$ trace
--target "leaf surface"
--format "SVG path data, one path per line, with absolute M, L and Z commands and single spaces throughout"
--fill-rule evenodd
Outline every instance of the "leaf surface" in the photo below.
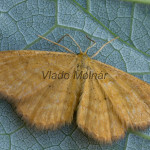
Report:
M 9 50 L 34 49 L 37 50 L 62 51 L 65 50 L 37 37 L 38 34 L 46 36 L 49 40 L 57 41 L 66 33 L 71 35 L 80 45 L 83 51 L 92 43 L 85 37 L 87 35 L 97 42 L 96 46 L 89 51 L 88 55 L 91 55 L 95 52 L 105 43 L 118 35 L 120 39 L 113 42 L 105 47 L 100 54 L 94 58 L 98 60 L 113 66 L 129 73 L 149 83 L 150 83 L 150 6 L 142 4 L 128 2 L 117 0 L 67 0 L 5 0 L 0 3 L 0 51 Z M 38 150 L 65 150 L 69 149 L 78 150 L 91 150 L 95 149 L 100 150 L 104 149 L 113 150 L 129 150 L 133 149 L 142 150 L 150 150 L 150 129 L 143 131 L 128 131 L 125 138 L 113 143 L 110 145 L 100 144 L 92 139 L 90 138 L 77 128 L 75 121 L 70 125 L 63 127 L 55 131 L 39 131 L 27 125 L 25 125 L 20 116 L 17 115 L 13 107 L 6 101 L 1 99 L 0 104 L 0 149 L 5 150 L 35 149 Z M 77 53 L 80 52 L 79 51 L 75 44 L 67 37 L 60 43 Z

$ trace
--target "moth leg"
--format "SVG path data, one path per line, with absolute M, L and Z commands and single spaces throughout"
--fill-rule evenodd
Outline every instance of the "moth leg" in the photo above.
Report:
M 94 43 L 86 49 L 84 53 L 86 54 L 89 49 L 91 49 L 95 44 L 96 46 L 96 42 L 90 38 L 86 35 L 86 38 L 92 42 Z
M 60 38 L 57 42 L 58 43 L 59 43 L 67 36 L 72 39 L 72 42 L 73 40 L 75 44 L 76 44 L 80 51 L 81 54 L 82 52 L 81 48 L 72 36 L 68 34 L 66 34 Z
M 91 58 L 96 57 L 94 56 L 98 55 L 99 52 L 107 45 L 116 39 L 120 38 L 118 37 L 116 37 L 114 38 L 103 45 L 96 53 L 91 56 Z
M 91 41 L 91 42 L 96 43 L 96 42 L 86 35 L 86 38 Z
M 46 40 L 50 42 L 63 48 L 69 52 L 75 54 L 75 53 L 66 47 L 62 45 L 48 39 L 40 35 L 37 36 L 39 37 Z

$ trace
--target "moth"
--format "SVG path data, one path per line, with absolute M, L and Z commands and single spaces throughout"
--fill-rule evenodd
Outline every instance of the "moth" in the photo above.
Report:
M 29 50 L 5 51 L 0 52 L 0 95 L 14 104 L 18 113 L 30 124 L 42 129 L 55 129 L 63 125 L 71 123 L 73 118 L 74 113 L 76 110 L 77 117 L 76 121 L 79 128 L 98 141 L 109 143 L 115 140 L 117 140 L 124 136 L 128 128 L 137 129 L 142 129 L 148 127 L 150 123 L 150 85 L 147 83 L 131 75 L 116 68 L 93 59 L 101 50 L 107 44 L 114 40 L 113 39 L 102 46 L 94 55 L 90 57 L 87 55 L 87 51 L 96 44 L 95 42 L 83 52 L 78 44 L 70 35 L 67 34 L 62 37 L 58 43 L 49 40 L 51 42 L 62 47 L 70 53 L 45 51 Z M 69 36 L 76 44 L 80 51 L 80 53 L 76 54 L 68 48 L 61 45 L 59 43 L 65 36 Z M 45 38 L 41 36 L 39 38 Z

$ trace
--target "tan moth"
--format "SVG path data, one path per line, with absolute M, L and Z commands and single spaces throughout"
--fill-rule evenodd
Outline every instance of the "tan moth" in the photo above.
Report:
M 65 36 L 69 36 L 76 44 L 81 52 L 77 55 L 69 49 L 61 45 L 50 40 L 47 40 L 62 47 L 70 53 L 42 51 L 30 50 L 8 51 L 4 51 L 0 52 L 0 95 L 14 104 L 18 113 L 22 115 L 25 120 L 39 128 L 46 129 L 55 129 L 61 126 L 72 122 L 74 112 L 77 111 L 77 123 L 78 127 L 98 141 L 110 142 L 124 136 L 127 129 L 130 128 L 136 129 L 137 128 L 146 128 L 150 123 L 150 85 L 147 83 L 131 75 L 109 65 L 103 63 L 92 58 L 96 56 L 104 46 L 114 40 L 114 39 L 103 45 L 93 56 L 89 57 L 86 52 L 95 45 L 95 43 L 87 48 L 85 52 L 83 52 L 75 40 L 70 35 L 66 35 L 61 38 L 61 41 Z M 41 38 L 45 38 L 40 36 Z

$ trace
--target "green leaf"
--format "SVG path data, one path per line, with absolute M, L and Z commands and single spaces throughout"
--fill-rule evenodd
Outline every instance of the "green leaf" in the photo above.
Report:
M 79 44 L 84 51 L 91 43 L 86 37 L 87 35 L 98 43 L 97 45 L 89 51 L 88 55 L 92 55 L 94 53 L 105 43 L 118 35 L 120 38 L 106 46 L 95 59 L 106 63 L 132 74 L 137 77 L 149 83 L 150 83 L 150 6 L 148 5 L 133 3 L 117 0 L 36 0 L 5 0 L 0 3 L 0 51 L 9 50 L 34 49 L 38 50 L 59 51 L 63 51 L 65 50 L 37 37 L 38 34 L 43 35 L 52 40 L 57 41 L 66 33 L 70 34 Z M 5 100 L 1 99 L 0 104 L 0 150 L 7 150 L 9 149 L 14 150 L 26 149 L 41 150 L 65 150 L 69 149 L 76 150 L 91 150 L 95 149 L 99 150 L 103 149 L 112 150 L 132 150 L 130 149 L 139 150 L 150 150 L 150 128 L 144 131 L 133 131 L 129 130 L 124 138 L 111 144 L 101 144 L 90 138 L 78 129 L 74 120 L 71 125 L 63 127 L 55 131 L 39 131 L 31 127 L 26 125 L 16 113 L 14 108 Z M 79 52 L 77 46 L 67 37 L 60 43 L 77 53 Z
M 126 1 L 134 2 L 141 3 L 150 4 L 150 0 L 123 0 Z

